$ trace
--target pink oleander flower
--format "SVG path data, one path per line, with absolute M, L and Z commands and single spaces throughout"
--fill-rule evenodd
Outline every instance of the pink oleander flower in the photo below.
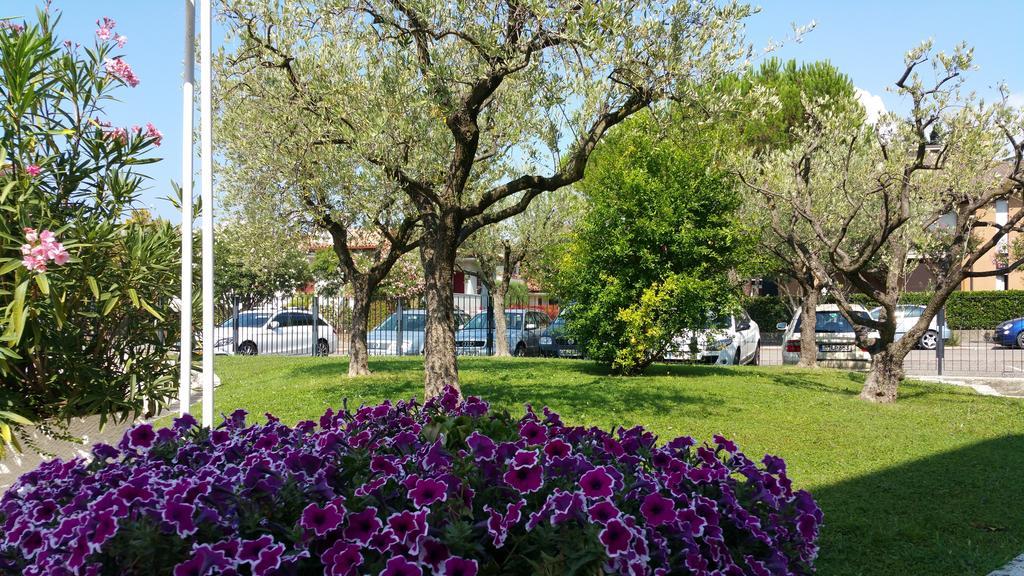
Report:
M 104 64 L 105 70 L 108 75 L 115 77 L 134 88 L 140 83 L 129 64 L 119 57 L 112 59 L 105 59 Z
M 22 262 L 24 267 L 33 272 L 46 272 L 48 262 L 53 262 L 59 266 L 66 264 L 70 257 L 64 245 L 56 240 L 56 236 L 51 230 L 44 230 L 39 232 L 33 228 L 23 227 L 27 243 L 21 246 L 20 250 L 23 257 Z
M 114 128 L 106 132 L 106 137 L 116 141 L 123 145 L 127 144 L 128 140 L 128 132 L 126 129 L 118 127 L 119 128 Z
M 96 21 L 98 28 L 95 33 L 100 40 L 108 40 L 111 38 L 113 29 L 116 25 L 115 21 L 107 17 L 103 17 L 102 19 Z
M 38 176 L 41 172 L 41 168 L 37 165 L 31 164 L 25 168 L 25 172 L 30 176 L 34 177 Z
M 124 48 L 127 43 L 128 39 L 125 35 L 116 34 L 114 38 L 115 42 L 119 48 Z
M 151 123 L 147 123 L 146 128 L 146 136 L 153 139 L 156 146 L 160 146 L 163 136 L 161 132 Z

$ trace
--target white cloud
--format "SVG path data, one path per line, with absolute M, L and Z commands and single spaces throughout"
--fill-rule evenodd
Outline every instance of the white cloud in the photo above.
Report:
M 874 95 L 867 91 L 860 88 L 855 87 L 855 95 L 858 100 L 865 109 L 867 116 L 867 120 L 870 124 L 874 124 L 881 116 L 887 112 L 884 102 L 880 96 Z

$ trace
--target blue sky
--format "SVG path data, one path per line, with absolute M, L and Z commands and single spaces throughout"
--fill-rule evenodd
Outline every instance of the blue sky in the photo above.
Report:
M 909 1 L 816 1 L 776 0 L 762 4 L 763 11 L 748 22 L 748 38 L 757 48 L 767 45 L 770 39 L 784 40 L 791 35 L 791 24 L 804 25 L 814 19 L 817 28 L 798 43 L 788 42 L 774 54 L 782 59 L 828 60 L 851 77 L 858 87 L 881 98 L 887 108 L 897 110 L 905 108 L 885 89 L 901 74 L 903 53 L 930 37 L 938 49 L 950 50 L 961 40 L 973 45 L 979 70 L 971 76 L 970 83 L 979 93 L 992 95 L 997 82 L 1005 81 L 1024 105 L 1024 67 L 1018 25 L 1024 18 L 1024 2 L 1017 0 L 983 0 L 972 2 L 945 0 Z M 60 36 L 82 43 L 92 42 L 98 17 L 108 16 L 117 20 L 117 31 L 130 39 L 124 53 L 142 82 L 137 88 L 120 92 L 122 101 L 107 109 L 113 123 L 130 126 L 152 121 L 165 135 L 163 144 L 157 151 L 164 161 L 144 167 L 152 181 L 142 200 L 157 214 L 177 222 L 179 218 L 172 206 L 161 198 L 171 193 L 170 181 L 180 181 L 181 127 L 181 84 L 183 0 L 53 0 L 53 6 L 63 12 Z M 39 0 L 3 0 L 0 16 L 32 16 Z

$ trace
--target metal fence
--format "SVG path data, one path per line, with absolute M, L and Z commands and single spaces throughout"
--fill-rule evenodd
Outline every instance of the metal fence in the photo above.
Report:
M 977 328 L 946 323 L 945 315 L 940 312 L 930 327 L 931 334 L 916 346 L 905 359 L 904 368 L 907 374 L 958 377 L 1024 378 L 1024 350 L 1017 343 L 1018 332 L 1012 327 L 1008 330 L 997 331 L 996 326 L 983 330 Z M 782 333 L 769 327 L 761 327 L 761 338 L 762 346 L 760 363 L 764 365 L 783 365 L 783 350 Z
M 298 294 L 246 305 L 238 298 L 227 297 L 218 302 L 215 349 L 220 354 L 256 355 L 261 354 L 308 356 L 339 354 L 348 355 L 353 327 L 353 302 L 349 297 Z M 368 354 L 380 356 L 418 355 L 423 353 L 427 313 L 422 298 L 387 298 L 371 302 L 367 326 Z M 493 355 L 498 345 L 495 316 L 487 312 L 491 303 L 486 293 L 482 294 L 458 294 L 454 296 L 455 336 L 458 354 L 466 355 Z M 527 298 L 506 298 L 505 313 L 509 353 L 522 356 L 542 354 L 539 341 L 560 312 L 557 305 L 533 303 Z
M 300 294 L 243 306 L 238 299 L 224 298 L 217 307 L 216 349 L 218 353 L 246 355 L 267 354 L 312 356 L 317 355 L 348 354 L 352 329 L 352 300 L 343 296 L 319 296 Z M 937 339 L 920 344 L 905 359 L 905 369 L 908 374 L 974 377 L 1024 377 L 1024 349 L 1018 346 L 1016 334 L 946 325 L 944 317 L 939 316 L 932 327 Z M 372 301 L 367 326 L 368 354 L 376 356 L 418 355 L 423 353 L 427 313 L 422 298 L 389 298 Z M 506 301 L 506 330 L 509 353 L 522 356 L 549 355 L 553 350 L 544 346 L 555 340 L 554 354 L 563 355 L 574 347 L 559 351 L 558 343 L 564 344 L 565 336 L 551 334 L 548 329 L 560 313 L 557 305 L 541 304 L 520 298 Z M 499 347 L 494 315 L 488 313 L 489 297 L 485 294 L 459 294 L 454 296 L 456 352 L 461 355 L 493 355 Z M 761 351 L 758 360 L 761 365 L 780 365 L 784 363 L 782 333 L 769 326 L 760 328 Z

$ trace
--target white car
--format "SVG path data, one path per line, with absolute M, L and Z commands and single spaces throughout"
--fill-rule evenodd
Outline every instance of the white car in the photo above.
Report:
M 817 305 L 816 312 L 815 340 L 817 347 L 817 362 L 820 366 L 851 370 L 869 370 L 871 363 L 871 357 L 868 351 L 858 346 L 856 342 L 856 337 L 853 327 L 841 313 L 839 307 L 834 304 Z M 790 323 L 781 323 L 776 327 L 784 332 L 783 347 L 783 364 L 797 364 L 800 358 L 801 346 L 801 313 L 799 309 Z M 853 314 L 869 316 L 865 308 L 859 305 L 852 305 Z M 872 335 L 877 337 L 877 332 L 871 332 Z
M 914 326 L 925 310 L 925 306 L 919 305 L 897 305 L 895 309 L 896 323 L 896 330 L 895 339 L 899 340 Z M 928 330 L 920 337 L 917 347 L 927 350 L 936 350 L 939 332 L 938 320 L 937 315 L 931 319 Z M 870 311 L 871 317 L 876 320 L 880 319 L 883 307 L 876 307 Z M 942 326 L 942 340 L 948 341 L 952 334 L 948 326 Z
M 235 346 L 234 327 L 235 318 L 229 318 L 214 329 L 215 353 L 222 354 L 254 355 L 261 354 L 292 355 L 314 355 L 325 356 L 336 352 L 338 348 L 338 340 L 333 328 L 319 317 L 316 322 L 316 330 L 314 334 L 314 317 L 309 311 L 297 308 L 286 308 L 273 310 L 252 310 L 239 313 L 237 317 L 238 325 L 237 350 Z
M 710 321 L 708 327 L 702 330 L 685 332 L 674 339 L 663 357 L 665 360 L 688 361 L 720 365 L 745 364 L 758 365 L 760 358 L 760 335 L 759 326 L 743 312 L 739 315 L 725 315 L 719 316 Z

